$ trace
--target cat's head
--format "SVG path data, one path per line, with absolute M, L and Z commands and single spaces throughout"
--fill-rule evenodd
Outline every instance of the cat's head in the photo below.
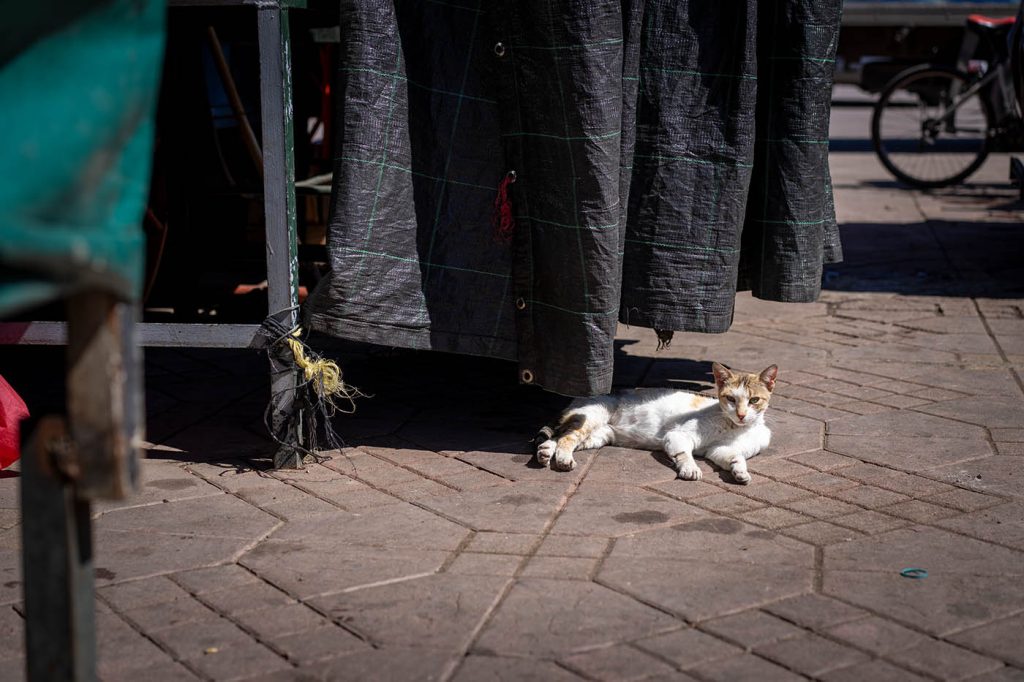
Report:
M 778 373 L 778 367 L 773 364 L 759 373 L 736 372 L 715 361 L 712 366 L 721 408 L 726 416 L 736 425 L 750 425 L 760 420 L 768 406 Z

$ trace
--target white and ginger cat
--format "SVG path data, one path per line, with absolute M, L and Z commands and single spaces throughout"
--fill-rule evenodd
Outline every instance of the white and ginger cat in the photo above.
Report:
M 763 418 L 776 382 L 778 368 L 774 364 L 759 373 L 736 372 L 716 362 L 712 367 L 717 389 L 717 398 L 678 390 L 631 391 L 620 395 L 578 399 L 563 413 L 556 427 L 545 427 L 538 437 L 537 462 L 556 470 L 568 471 L 575 467 L 574 451 L 611 445 L 664 451 L 672 461 L 679 478 L 686 480 L 701 480 L 702 474 L 694 459 L 695 454 L 730 472 L 736 483 L 747 484 L 751 479 L 745 462 L 769 445 L 771 433 Z

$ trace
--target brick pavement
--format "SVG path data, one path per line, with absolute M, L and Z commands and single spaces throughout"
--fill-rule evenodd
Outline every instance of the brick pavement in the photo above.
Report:
M 838 205 L 849 261 L 830 270 L 820 303 L 782 306 L 740 296 L 734 329 L 722 336 L 678 334 L 670 349 L 657 352 L 649 331 L 622 328 L 617 383 L 707 389 L 712 359 L 754 370 L 774 361 L 783 368 L 770 412 L 776 439 L 752 464 L 753 484 L 739 487 L 704 464 L 703 482 L 681 482 L 658 455 L 612 447 L 579 455 L 580 466 L 569 474 L 531 467 L 526 441 L 566 400 L 514 384 L 514 367 L 501 362 L 408 352 L 350 351 L 344 362 L 353 382 L 376 396 L 338 424 L 349 446 L 301 472 L 268 470 L 260 414 L 265 389 L 261 359 L 240 353 L 151 351 L 147 373 L 151 450 L 141 495 L 96 510 L 100 670 L 103 680 L 573 680 L 976 680 L 980 682 L 1024 680 L 1024 398 L 1020 377 L 1024 356 L 1021 208 L 992 172 L 994 184 L 928 196 L 891 188 L 865 154 L 834 157 Z M 0 670 L 16 679 L 21 663 L 16 477 L 0 478 Z M 899 576 L 907 566 L 929 570 L 923 581 Z

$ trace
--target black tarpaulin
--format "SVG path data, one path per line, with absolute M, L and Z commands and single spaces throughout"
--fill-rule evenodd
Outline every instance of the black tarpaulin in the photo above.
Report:
M 517 359 L 522 380 L 571 396 L 605 393 L 611 385 L 616 322 L 666 330 L 723 332 L 730 326 L 736 288 L 751 288 L 758 297 L 783 301 L 812 301 L 819 295 L 822 264 L 840 259 L 827 161 L 829 104 L 840 11 L 840 0 L 713 3 L 666 0 L 342 1 L 335 175 L 329 243 L 331 273 L 314 292 L 305 311 L 311 329 L 378 344 Z M 510 241 L 502 238 L 495 222 L 496 201 L 507 192 L 514 223 Z

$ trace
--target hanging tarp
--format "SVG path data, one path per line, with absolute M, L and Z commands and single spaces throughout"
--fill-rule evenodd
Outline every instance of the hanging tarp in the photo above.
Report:
M 347 338 L 388 345 L 486 355 L 518 360 L 521 380 L 573 395 L 604 393 L 611 385 L 616 322 L 668 330 L 724 332 L 731 323 L 735 290 L 746 286 L 763 299 L 813 301 L 819 292 L 822 263 L 839 259 L 839 249 L 827 162 L 829 103 L 841 4 L 839 0 L 718 3 L 661 0 L 393 2 L 342 0 L 335 179 L 329 241 L 331 272 L 315 291 L 306 311 L 311 328 Z
M 129 300 L 139 296 L 144 264 L 142 219 L 148 187 L 153 141 L 153 122 L 164 43 L 165 3 L 157 0 L 74 0 L 64 3 L 22 3 L 4 14 L 0 52 L 0 211 L 0 314 L 48 302 L 86 288 L 108 292 Z

